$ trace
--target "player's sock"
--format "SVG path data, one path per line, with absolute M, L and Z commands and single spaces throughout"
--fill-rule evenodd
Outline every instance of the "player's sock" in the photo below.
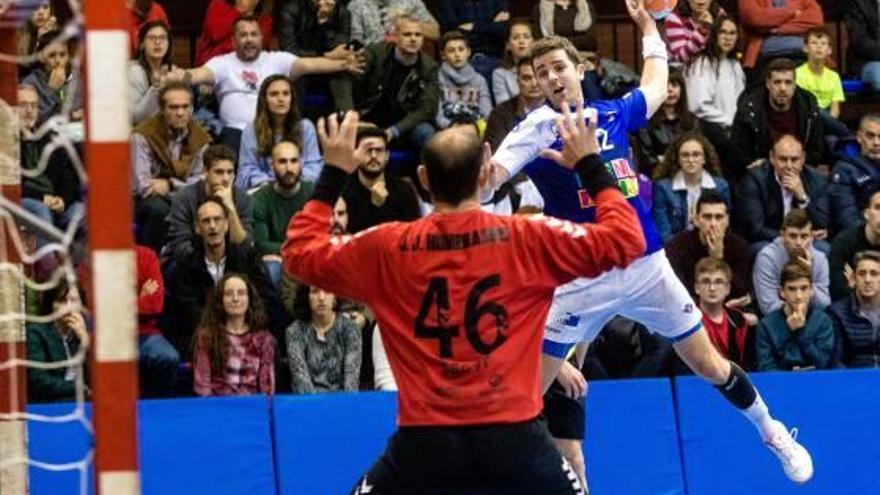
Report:
M 727 400 L 741 411 L 755 426 L 759 431 L 764 439 L 768 438 L 773 432 L 773 420 L 766 405 L 757 390 L 751 382 L 744 370 L 731 361 L 731 371 L 726 383 L 716 387 Z

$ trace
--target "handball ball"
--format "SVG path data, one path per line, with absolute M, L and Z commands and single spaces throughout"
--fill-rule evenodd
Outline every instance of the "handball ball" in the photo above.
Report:
M 662 20 L 674 10 L 677 4 L 677 0 L 645 0 L 644 4 L 646 9 L 655 20 Z

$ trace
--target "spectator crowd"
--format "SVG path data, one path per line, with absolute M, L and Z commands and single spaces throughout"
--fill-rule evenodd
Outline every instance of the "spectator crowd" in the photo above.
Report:
M 494 150 L 526 114 L 546 103 L 530 58 L 532 41 L 549 35 L 569 38 L 582 56 L 583 86 L 588 99 L 619 98 L 638 85 L 639 71 L 601 53 L 597 27 L 604 13 L 588 0 L 539 0 L 524 19 L 513 16 L 507 0 L 444 0 L 431 10 L 420 0 L 275 0 L 210 0 L 190 65 L 174 57 L 175 21 L 156 0 L 131 0 L 130 8 L 132 59 L 127 68 L 131 117 L 130 162 L 136 251 L 141 393 L 146 397 L 329 392 L 396 388 L 370 308 L 317 287 L 307 287 L 283 272 L 280 254 L 291 217 L 309 200 L 324 164 L 315 118 L 352 109 L 361 114 L 356 153 L 358 171 L 351 175 L 332 215 L 334 234 L 356 233 L 385 222 L 408 222 L 429 213 L 432 208 L 414 173 L 420 151 L 437 130 L 454 127 L 479 134 Z M 869 102 L 880 94 L 880 0 L 846 0 L 840 10 L 849 38 L 846 67 L 837 66 L 835 41 L 818 0 L 682 0 L 660 24 L 667 43 L 671 71 L 665 103 L 630 140 L 639 175 L 639 195 L 649 206 L 675 273 L 697 299 L 709 337 L 721 353 L 747 370 L 801 370 L 880 366 L 880 113 L 845 111 L 853 99 Z M 52 2 L 40 7 L 20 30 L 18 53 L 35 61 L 21 66 L 18 90 L 21 142 L 22 208 L 63 230 L 84 212 L 83 189 L 71 151 L 82 152 L 73 129 L 83 114 L 77 39 L 64 36 Z M 617 317 L 590 347 L 583 370 L 588 379 L 670 375 L 685 372 L 670 343 L 634 322 Z M 27 324 L 27 358 L 37 361 L 65 360 L 76 354 L 91 325 L 85 288 L 64 282 L 27 301 L 33 314 L 60 316 L 50 323 Z M 499 214 L 531 214 L 543 211 L 541 192 L 522 174 L 501 187 L 482 207 Z M 30 369 L 28 395 L 35 402 L 73 400 L 78 370 L 72 368 Z M 47 281 L 60 261 L 52 251 L 28 268 L 37 280 Z M 82 247 L 70 253 L 82 274 L 89 272 Z M 34 249 L 49 242 L 43 232 L 27 233 Z M 843 81 L 863 82 L 863 90 L 845 92 Z M 77 228 L 73 245 L 84 245 L 84 228 Z

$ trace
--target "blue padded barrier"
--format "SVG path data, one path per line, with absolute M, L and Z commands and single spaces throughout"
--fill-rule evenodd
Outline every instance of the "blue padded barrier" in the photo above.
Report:
M 269 409 L 270 399 L 263 396 L 202 399 L 146 400 L 139 403 L 139 437 L 142 493 L 169 495 L 276 495 Z M 92 440 L 80 423 L 53 424 L 30 421 L 29 425 L 30 457 L 36 460 L 55 463 L 68 463 L 82 459 Z M 75 471 L 53 472 L 31 467 L 31 493 L 35 495 L 79 495 L 80 474 Z M 71 411 L 73 404 L 29 406 L 29 412 L 57 416 Z M 88 479 L 88 493 L 92 493 L 91 478 Z
M 140 401 L 139 407 L 142 485 L 144 494 L 181 495 L 274 495 L 276 491 L 269 409 L 271 399 L 265 396 Z
M 678 378 L 674 385 L 674 397 L 668 380 L 635 380 L 592 383 L 587 405 L 587 438 L 585 448 L 588 475 L 593 495 L 639 494 L 736 495 L 874 495 L 880 493 L 880 370 L 846 371 L 752 375 L 775 415 L 801 430 L 800 438 L 813 452 L 817 470 L 813 482 L 798 488 L 784 477 L 775 457 L 761 444 L 753 427 L 711 387 L 695 377 Z M 396 396 L 387 392 L 306 396 L 277 396 L 271 400 L 261 396 L 140 402 L 140 453 L 143 493 L 167 495 L 232 494 L 263 495 L 317 495 L 346 493 L 382 451 L 395 426 Z M 79 423 L 52 424 L 29 422 L 30 458 L 44 462 L 69 463 L 82 459 L 92 439 Z M 79 495 L 80 474 L 75 471 L 57 473 L 31 468 L 31 493 L 38 495 Z M 31 412 L 56 416 L 71 410 L 72 404 L 30 406 Z
M 785 477 L 775 456 L 761 443 L 753 426 L 737 411 L 727 404 L 717 391 L 695 378 L 681 378 L 676 382 L 683 455 L 689 495 L 829 495 L 880 494 L 880 372 L 851 370 L 838 372 L 772 373 L 754 374 L 752 378 L 771 409 L 771 413 L 789 426 L 800 428 L 799 440 L 812 451 L 815 465 L 814 479 L 806 485 L 796 486 Z
M 279 493 L 286 495 L 337 495 L 347 493 L 384 450 L 387 440 L 396 428 L 396 394 L 379 392 L 354 394 L 333 394 L 298 396 L 276 396 L 273 409 Z
M 28 425 L 29 445 L 28 443 L 29 458 L 35 461 L 54 464 L 66 464 L 77 463 L 85 459 L 92 442 L 92 436 L 81 422 L 48 423 L 29 420 Z M 79 495 L 81 482 L 85 484 L 90 494 L 92 485 L 92 464 L 88 463 L 85 475 L 76 469 L 60 471 L 53 471 L 33 466 L 29 469 L 30 481 L 30 493 L 36 495 L 49 494 L 56 495 Z M 67 415 L 74 411 L 74 403 L 60 404 L 32 405 L 27 408 L 29 413 L 55 417 Z M 86 414 L 90 422 L 90 405 L 86 403 Z
M 647 379 L 626 381 L 599 381 L 591 382 L 586 407 L 586 434 L 584 447 L 587 476 L 591 494 L 662 495 L 685 494 L 671 388 L 667 379 Z

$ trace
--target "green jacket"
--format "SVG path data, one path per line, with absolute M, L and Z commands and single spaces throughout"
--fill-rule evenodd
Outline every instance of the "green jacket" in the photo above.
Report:
M 73 401 L 75 397 L 75 381 L 64 379 L 68 368 L 61 367 L 47 370 L 31 368 L 27 369 L 27 389 L 29 402 L 54 402 Z M 26 339 L 27 359 L 33 361 L 47 363 L 63 361 L 68 358 L 62 338 L 56 331 L 51 324 L 28 324 L 26 328 Z M 75 348 L 70 348 L 71 356 L 76 352 Z
M 399 135 L 405 134 L 421 122 L 433 122 L 439 103 L 438 64 L 421 52 L 416 63 L 416 68 L 405 80 L 397 96 L 397 102 L 408 115 L 395 124 Z M 364 49 L 365 67 L 364 73 L 357 79 L 355 86 L 356 104 L 357 108 L 362 114 L 367 113 L 380 101 L 383 89 L 390 77 L 394 45 L 382 42 L 373 44 Z

